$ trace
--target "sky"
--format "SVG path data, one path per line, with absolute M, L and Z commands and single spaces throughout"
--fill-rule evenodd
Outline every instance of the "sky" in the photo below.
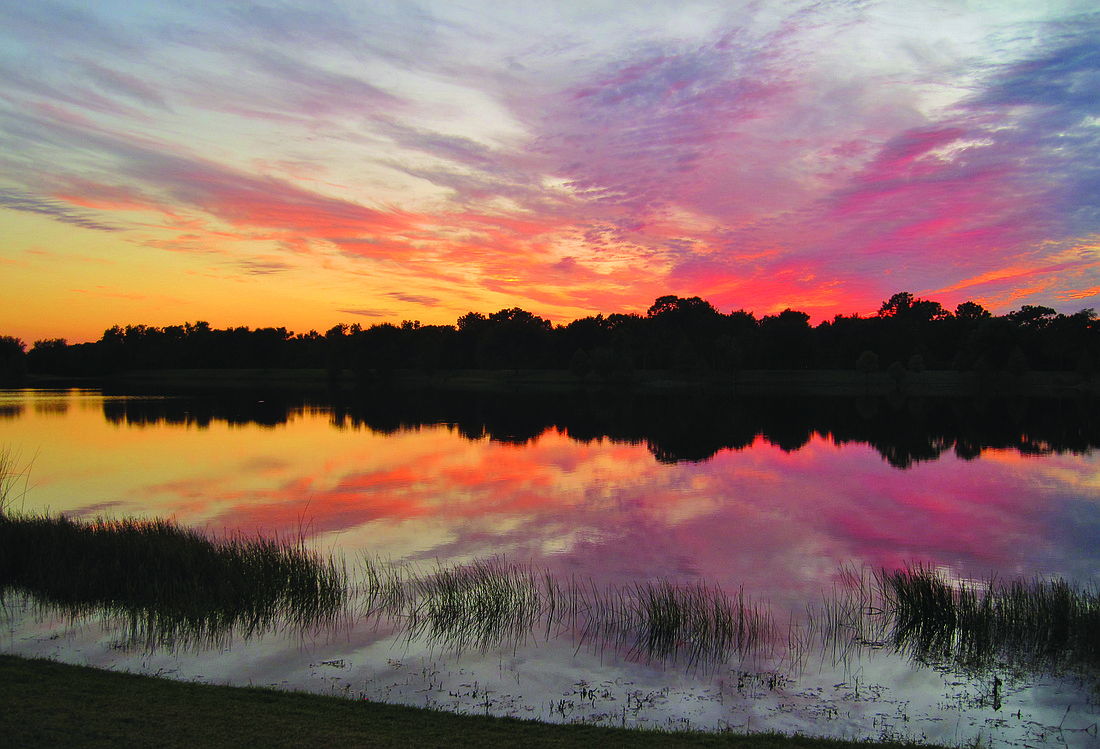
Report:
M 814 322 L 841 314 L 873 314 L 893 293 L 905 290 L 952 308 L 969 299 L 999 314 L 1033 303 L 1068 313 L 1100 305 L 1100 14 L 1093 1 L 723 0 L 716 2 L 436 2 L 0 0 L 0 335 L 86 341 L 117 324 L 170 325 L 205 319 L 215 327 L 285 326 L 295 332 L 408 320 L 451 325 L 464 313 L 519 307 L 559 323 L 598 313 L 641 312 L 660 295 L 702 296 L 724 312 L 745 308 L 760 317 L 789 307 L 809 313 Z

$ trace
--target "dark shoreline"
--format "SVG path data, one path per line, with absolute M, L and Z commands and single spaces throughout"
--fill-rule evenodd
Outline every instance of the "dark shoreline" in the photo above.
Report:
M 1029 372 L 1017 375 L 1001 372 L 986 373 L 947 371 L 905 372 L 898 377 L 884 371 L 867 374 L 849 370 L 748 370 L 736 373 L 709 372 L 694 374 L 662 370 L 646 370 L 609 378 L 581 378 L 566 370 L 450 370 L 428 373 L 418 370 L 396 370 L 390 373 L 342 371 L 336 374 L 322 369 L 187 369 L 141 370 L 88 378 L 28 376 L 21 386 L 31 388 L 93 388 L 157 391 L 272 388 L 282 390 L 345 392 L 382 389 L 469 392 L 517 391 L 532 392 L 632 391 L 642 393 L 663 393 L 699 391 L 738 395 L 801 395 L 824 396 L 899 395 L 959 397 L 994 395 L 1017 395 L 1029 397 L 1091 396 L 1100 394 L 1100 376 L 1087 377 L 1075 372 Z

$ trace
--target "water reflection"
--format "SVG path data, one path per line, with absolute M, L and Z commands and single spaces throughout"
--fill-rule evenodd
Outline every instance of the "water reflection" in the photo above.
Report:
M 103 400 L 104 417 L 112 424 L 135 426 L 165 424 L 206 428 L 213 424 L 277 426 L 304 415 L 326 413 L 336 428 L 366 428 L 381 435 L 438 424 L 452 425 L 461 436 L 473 440 L 485 438 L 505 444 L 528 444 L 550 429 L 561 432 L 582 443 L 604 439 L 627 444 L 644 444 L 660 462 L 707 461 L 723 450 L 748 448 L 759 438 L 788 452 L 797 451 L 819 437 L 838 445 L 865 444 L 873 447 L 891 465 L 902 469 L 949 454 L 969 460 L 991 449 L 1010 449 L 1027 456 L 1087 453 L 1100 444 L 1100 404 L 1091 399 L 989 399 L 878 397 L 855 398 L 759 397 L 744 399 L 705 393 L 665 395 L 570 393 L 566 394 L 468 393 L 461 397 L 431 391 L 413 394 L 390 391 L 352 400 L 316 401 L 275 392 L 246 398 L 238 394 L 197 398 L 114 398 Z
M 1061 582 L 953 583 L 928 568 L 878 572 L 842 570 L 843 586 L 824 596 L 805 622 L 780 625 L 762 608 L 702 582 L 689 586 L 662 582 L 604 589 L 497 558 L 423 572 L 374 560 L 353 604 L 361 616 L 324 644 L 299 642 L 298 659 L 337 694 L 401 701 L 441 709 L 603 724 L 714 730 L 785 730 L 852 737 L 950 742 L 949 717 L 955 720 L 955 743 L 972 743 L 982 737 L 1032 746 L 1084 746 L 1095 740 L 1096 712 L 1088 700 L 1098 687 L 1096 595 Z M 179 645 L 177 611 L 141 602 L 143 638 L 124 637 L 133 620 L 117 616 L 120 600 L 101 604 L 110 649 L 119 659 L 128 646 L 139 645 L 142 664 L 158 662 L 158 651 Z M 213 601 L 200 645 L 212 648 L 215 661 L 228 661 L 231 633 L 238 628 Z M 537 688 L 547 677 L 531 668 L 553 672 L 575 662 L 581 650 L 599 655 L 566 690 Z M 24 589 L 39 614 L 59 605 L 52 596 Z M 69 623 L 98 615 L 90 605 L 62 611 Z M 5 592 L 0 609 L 10 620 L 21 600 Z M 245 645 L 261 645 L 264 628 L 245 633 Z M 16 623 L 23 645 L 34 639 L 34 630 Z M 625 666 L 644 662 L 649 674 Z M 388 654 L 375 647 L 388 641 Z M 515 691 L 534 688 L 536 696 Z
M 915 560 L 950 565 L 961 574 L 1056 575 L 1084 582 L 1100 580 L 1100 467 L 1092 450 L 1091 403 L 1049 401 L 1015 406 L 949 401 L 903 402 L 906 419 L 897 421 L 899 403 L 888 401 L 722 402 L 709 397 L 589 400 L 573 395 L 520 399 L 477 394 L 454 403 L 435 396 L 405 404 L 390 395 L 356 405 L 265 395 L 246 398 L 105 396 L 87 391 L 66 395 L 76 405 L 61 418 L 28 410 L 6 425 L 3 439 L 35 458 L 27 504 L 91 518 L 101 514 L 172 517 L 197 528 L 314 534 L 322 544 L 412 561 L 454 561 L 502 554 L 561 572 L 600 570 L 601 583 L 663 578 L 679 582 L 710 578 L 730 591 L 740 586 L 797 610 L 846 562 L 893 568 Z M 709 460 L 661 462 L 653 454 L 684 456 L 688 451 L 663 447 L 689 439 L 695 420 Z M 936 448 L 940 457 L 897 470 L 882 454 L 913 456 L 916 441 Z M 742 431 L 738 449 L 715 449 L 714 430 Z M 891 431 L 911 436 L 908 447 L 880 436 Z M 6 402 L 30 405 L 37 396 L 18 392 Z M 662 403 L 635 410 L 623 404 Z
M 745 593 L 780 623 L 783 663 L 767 648 L 705 682 L 631 653 L 635 639 L 582 637 L 586 626 L 556 628 L 511 647 L 504 638 L 485 655 L 476 644 L 457 661 L 443 660 L 424 638 L 410 640 L 398 621 L 358 621 L 346 632 L 321 634 L 317 642 L 273 644 L 276 634 L 192 661 L 118 652 L 90 629 L 55 621 L 19 629 L 2 647 L 119 668 L 176 670 L 186 678 L 348 689 L 368 696 L 479 712 L 485 699 L 500 713 L 554 720 L 681 720 L 696 726 L 810 731 L 845 736 L 876 736 L 887 712 L 920 702 L 926 721 L 895 714 L 889 725 L 953 744 L 973 735 L 954 728 L 960 721 L 980 732 L 1011 710 L 1042 726 L 1057 726 L 1070 702 L 1076 706 L 1063 725 L 1090 726 L 1089 687 L 1045 680 L 1013 682 L 1003 669 L 992 678 L 957 675 L 947 661 L 914 671 L 910 658 L 893 655 L 889 633 L 841 637 L 835 625 L 803 623 L 787 643 L 787 625 L 842 580 L 840 565 L 894 569 L 922 561 L 962 579 L 1057 577 L 1085 584 L 1100 582 L 1100 463 L 1096 452 L 1096 405 L 1089 401 L 861 400 L 740 401 L 709 396 L 554 395 L 537 399 L 477 394 L 453 402 L 435 393 L 414 399 L 388 392 L 357 400 L 263 394 L 236 396 L 141 397 L 82 391 L 47 395 L 70 403 L 65 412 L 35 409 L 36 392 L 0 392 L 0 442 L 34 459 L 23 507 L 82 517 L 170 517 L 207 533 L 305 534 L 313 546 L 347 558 L 354 574 L 363 554 L 434 570 L 500 557 L 606 592 L 665 583 L 684 592 L 698 585 Z M 992 708 L 992 679 L 1002 678 L 1003 711 Z M 960 694 L 949 709 L 941 705 L 947 692 Z
M 802 675 L 811 660 L 827 655 L 851 670 L 870 652 L 883 650 L 906 656 L 914 666 L 948 665 L 982 678 L 1009 668 L 1017 677 L 1076 671 L 1100 689 L 1100 600 L 1095 589 L 1084 589 L 1064 580 L 954 581 L 929 566 L 890 570 L 840 569 L 840 584 L 808 606 L 803 617 L 780 624 L 767 603 L 753 603 L 741 588 L 733 597 L 703 579 L 687 585 L 660 579 L 605 586 L 496 557 L 429 569 L 366 558 L 362 584 L 350 586 L 344 565 L 294 543 L 263 538 L 214 541 L 165 521 L 75 523 L 67 519 L 0 513 L 0 609 L 32 609 L 38 617 L 57 614 L 72 622 L 96 618 L 121 635 L 115 647 L 161 650 L 217 648 L 270 633 L 334 632 L 358 618 L 399 637 L 405 650 L 418 645 L 449 658 L 470 652 L 515 651 L 530 644 L 567 638 L 580 649 L 617 651 L 629 659 L 709 673 L 750 661 L 783 664 L 787 675 Z
M 885 596 L 883 608 L 892 644 L 919 664 L 947 660 L 971 670 L 983 671 L 995 667 L 1009 667 L 1028 673 L 1058 672 L 1070 669 L 1085 669 L 1094 680 L 1100 661 L 1100 599 L 1094 589 L 1083 589 L 1065 580 L 966 581 L 954 584 L 933 570 L 921 567 L 882 573 L 879 582 Z

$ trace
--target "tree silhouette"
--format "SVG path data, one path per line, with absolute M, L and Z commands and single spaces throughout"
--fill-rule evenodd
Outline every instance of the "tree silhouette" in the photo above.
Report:
M 543 355 L 547 348 L 551 326 L 550 322 L 519 308 L 510 308 L 489 315 L 478 343 L 478 358 L 482 365 L 492 369 L 507 368 L 512 369 L 517 373 L 522 368 L 534 368 L 542 366 Z
M 21 339 L 9 336 L 1 336 L 0 341 L 0 384 L 5 387 L 12 387 L 22 384 L 26 371 L 26 345 Z
M 972 300 L 958 305 L 953 314 L 937 302 L 902 291 L 885 300 L 873 316 L 839 315 L 811 327 L 808 314 L 791 308 L 759 319 L 743 308 L 724 314 L 702 297 L 659 296 L 643 315 L 632 313 L 597 314 L 559 325 L 516 306 L 486 315 L 475 311 L 460 316 L 455 325 L 423 325 L 416 320 L 360 326 L 340 323 L 323 334 L 313 331 L 297 335 L 283 327 L 215 329 L 206 321 L 163 327 L 135 324 L 107 328 L 98 342 L 71 346 L 62 339 L 37 340 L 29 352 L 16 353 L 18 339 L 5 339 L 0 368 L 8 379 L 25 364 L 27 374 L 100 375 L 134 370 L 208 368 L 323 368 L 337 383 L 345 370 L 385 380 L 401 369 L 431 372 L 441 369 L 569 369 L 582 378 L 621 378 L 637 370 L 676 370 L 688 374 L 766 369 L 854 369 L 863 352 L 872 351 L 884 362 L 908 364 L 908 371 L 954 369 L 962 371 L 1064 371 L 1091 378 L 1100 361 L 1100 322 L 1091 308 L 1067 315 L 1033 304 L 997 317 Z
M 814 360 L 812 330 L 809 325 L 809 314 L 788 308 L 777 315 L 764 317 L 760 322 L 764 366 L 772 368 L 793 369 L 801 369 L 812 365 Z

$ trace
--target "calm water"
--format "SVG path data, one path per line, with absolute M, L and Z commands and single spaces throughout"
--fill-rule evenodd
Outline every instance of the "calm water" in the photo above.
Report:
M 385 396 L 353 402 L 267 396 L 175 397 L 120 395 L 75 391 L 0 391 L 0 442 L 31 467 L 27 489 L 15 507 L 82 517 L 160 516 L 213 533 L 306 534 L 317 547 L 345 557 L 353 574 L 363 554 L 423 568 L 499 556 L 603 587 L 660 579 L 718 585 L 769 607 L 777 621 L 796 623 L 838 583 L 840 570 L 929 563 L 958 578 L 1064 577 L 1086 586 L 1100 583 L 1100 419 L 1090 401 L 721 400 L 592 396 Z M 1099 698 L 1089 682 L 1070 676 L 1001 673 L 966 677 L 945 666 L 919 666 L 873 647 L 839 662 L 834 653 L 816 653 L 797 662 L 779 650 L 703 672 L 631 657 L 629 653 L 541 633 L 524 643 L 485 653 L 447 653 L 427 642 L 406 643 L 391 627 L 351 619 L 338 631 L 303 640 L 273 635 L 202 652 L 137 652 L 117 647 L 118 635 L 100 622 L 45 621 L 9 604 L 2 650 L 215 682 L 271 684 L 455 709 L 544 719 L 745 730 L 773 729 L 845 736 L 902 736 L 954 744 L 982 734 L 998 744 L 1096 746 Z M 991 694 L 994 677 L 1002 680 L 995 706 Z

